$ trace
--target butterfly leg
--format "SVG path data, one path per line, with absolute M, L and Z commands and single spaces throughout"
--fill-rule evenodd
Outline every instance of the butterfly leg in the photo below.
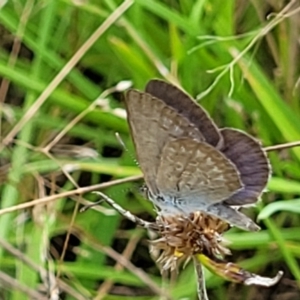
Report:
M 253 221 L 245 215 L 243 214 L 231 207 L 223 204 L 222 203 L 218 203 L 210 206 L 205 210 L 208 214 L 210 214 L 227 222 L 231 225 L 235 226 L 244 230 L 251 231 L 256 231 L 260 230 L 260 227 Z
M 96 193 L 102 197 L 105 201 L 106 202 L 111 206 L 119 213 L 129 220 L 144 228 L 154 230 L 158 230 L 156 223 L 148 222 L 142 219 L 137 217 L 131 213 L 127 210 L 124 209 L 113 200 L 103 193 L 99 191 L 98 191 L 94 193 Z

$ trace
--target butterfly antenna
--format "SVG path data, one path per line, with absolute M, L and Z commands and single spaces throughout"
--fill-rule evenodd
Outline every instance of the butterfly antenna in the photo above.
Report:
M 128 149 L 125 144 L 120 135 L 117 131 L 115 134 L 115 135 L 118 141 L 126 153 L 128 153 L 130 157 L 134 162 L 138 167 L 139 165 L 139 164 L 135 157 L 132 154 Z
M 139 168 L 140 166 L 137 160 L 132 154 L 133 153 L 129 151 L 121 137 L 117 131 L 115 134 L 115 135 L 118 141 L 123 148 L 129 155 L 132 160 Z M 145 198 L 149 198 L 146 196 L 147 192 L 147 188 L 144 184 L 140 189 L 140 193 L 142 193 L 142 194 Z

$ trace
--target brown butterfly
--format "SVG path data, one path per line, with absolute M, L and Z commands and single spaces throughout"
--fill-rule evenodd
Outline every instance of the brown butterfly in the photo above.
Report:
M 188 215 L 196 211 L 200 211 L 219 218 L 233 225 L 246 230 L 256 230 L 260 228 L 250 219 L 235 208 L 248 204 L 255 203 L 267 184 L 270 173 L 270 167 L 268 159 L 259 142 L 245 133 L 235 129 L 227 128 L 219 129 L 204 109 L 183 92 L 176 87 L 163 81 L 157 80 L 151 80 L 146 87 L 145 93 L 135 90 L 129 90 L 126 95 L 125 100 L 129 123 L 139 163 L 143 173 L 148 190 L 149 199 L 157 206 L 161 215 L 176 214 L 184 214 Z

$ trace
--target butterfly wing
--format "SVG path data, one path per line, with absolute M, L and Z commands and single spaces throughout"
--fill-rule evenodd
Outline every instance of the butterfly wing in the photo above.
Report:
M 243 187 L 242 186 L 237 169 L 224 155 L 209 144 L 188 138 L 180 138 L 168 142 L 163 149 L 157 174 L 156 185 L 162 195 L 174 196 L 180 202 L 191 209 L 191 211 L 197 210 L 201 210 L 201 207 L 206 207 L 214 203 L 218 203 L 228 198 L 234 193 Z
M 205 142 L 201 142 L 187 138 L 179 138 L 169 142 L 164 146 L 158 170 L 156 185 L 160 193 L 160 197 L 156 199 L 155 204 L 160 207 L 162 213 L 184 213 L 188 214 L 197 211 L 201 211 L 216 217 L 244 230 L 256 231 L 260 229 L 250 218 L 222 202 L 229 198 L 234 194 L 239 192 L 243 187 L 238 171 L 233 163 L 220 152 Z
M 209 116 L 205 110 L 199 105 L 188 95 L 178 88 L 166 82 L 159 80 L 150 80 L 145 89 L 146 92 L 160 99 L 169 106 L 170 106 L 174 109 L 180 114 L 187 118 L 190 122 L 196 126 L 203 135 L 207 143 L 218 148 L 221 147 L 223 138 L 214 122 Z
M 125 100 L 126 108 L 128 116 L 128 120 L 130 127 L 137 155 L 137 158 L 143 173 L 147 186 L 153 194 L 157 194 L 158 192 L 156 185 L 157 172 L 160 161 L 162 149 L 167 142 L 173 139 L 184 136 L 188 137 L 191 139 L 204 140 L 203 136 L 196 127 L 192 124 L 184 117 L 180 115 L 172 108 L 159 99 L 149 94 L 133 90 L 129 90 L 126 95 Z
M 255 203 L 265 188 L 269 179 L 271 171 L 270 164 L 265 152 L 258 141 L 245 133 L 234 129 L 225 128 L 220 130 L 224 140 L 224 148 L 220 150 L 232 161 L 240 172 L 241 180 L 244 185 L 242 189 L 228 198 L 224 203 L 231 205 L 243 205 L 253 203 Z

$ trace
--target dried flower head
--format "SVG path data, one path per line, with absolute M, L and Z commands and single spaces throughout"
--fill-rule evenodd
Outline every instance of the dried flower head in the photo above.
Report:
M 160 254 L 157 260 L 162 272 L 167 271 L 177 271 L 181 264 L 185 264 L 193 258 L 195 263 L 196 271 L 199 266 L 203 265 L 212 272 L 227 280 L 248 285 L 272 286 L 278 282 L 284 273 L 280 271 L 274 278 L 262 277 L 244 270 L 234 263 L 224 261 L 224 256 L 230 254 L 230 250 L 226 248 L 222 234 L 231 227 L 226 222 L 201 212 L 196 212 L 188 216 L 180 215 L 173 216 L 159 215 L 156 220 L 156 224 L 160 237 L 152 242 L 153 250 L 159 250 Z M 198 278 L 198 284 L 200 284 L 200 290 L 206 289 L 202 276 L 198 269 L 197 273 L 200 278 Z M 207 296 L 200 298 L 201 299 L 207 299 Z
M 162 270 L 177 270 L 180 264 L 184 262 L 188 262 L 195 254 L 204 254 L 213 258 L 222 258 L 231 252 L 228 249 L 224 247 L 223 243 L 222 233 L 226 231 L 229 227 L 226 223 L 218 219 L 200 212 L 196 212 L 188 216 L 180 215 L 173 215 L 167 216 L 163 215 L 159 215 L 156 221 L 160 237 L 152 242 L 153 248 L 160 251 L 160 255 L 157 261 L 161 267 Z

